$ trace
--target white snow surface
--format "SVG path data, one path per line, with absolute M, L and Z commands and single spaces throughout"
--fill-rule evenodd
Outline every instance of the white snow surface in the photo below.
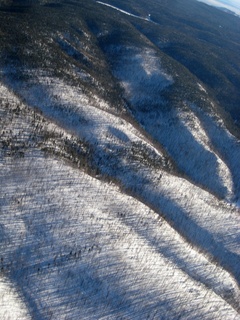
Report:
M 119 187 L 99 180 L 53 156 L 48 156 L 36 148 L 26 151 L 23 158 L 0 156 L 0 198 L 1 212 L 0 219 L 1 233 L 0 262 L 9 283 L 16 291 L 16 302 L 27 306 L 29 314 L 40 319 L 80 319 L 112 319 L 178 319 L 239 319 L 239 315 L 234 308 L 239 308 L 240 292 L 236 279 L 239 279 L 239 256 L 240 220 L 238 208 L 226 201 L 220 200 L 211 193 L 185 179 L 160 169 L 151 167 L 141 160 L 132 159 L 128 156 L 134 143 L 141 143 L 146 150 L 160 161 L 165 157 L 142 133 L 125 120 L 110 113 L 110 106 L 96 97 L 89 98 L 78 88 L 70 87 L 61 80 L 43 74 L 27 85 L 14 84 L 14 89 L 18 91 L 29 105 L 39 107 L 47 117 L 56 122 L 48 129 L 76 135 L 95 148 L 103 173 L 108 173 L 119 180 L 132 196 L 123 193 Z M 165 146 L 171 151 L 174 145 L 179 155 L 195 143 L 204 151 L 201 160 L 216 164 L 216 175 L 226 191 L 226 200 L 231 197 L 238 182 L 237 172 L 239 155 L 239 145 L 235 138 L 230 135 L 220 120 L 208 115 L 202 115 L 196 105 L 186 104 L 189 112 L 155 114 L 155 122 L 145 114 L 144 125 L 151 124 L 160 141 L 167 141 Z M 137 72 L 137 66 L 141 66 L 142 79 L 156 82 L 155 87 L 159 94 L 164 86 L 171 84 L 172 79 L 161 70 L 160 64 L 152 51 L 146 50 L 142 55 L 130 48 L 132 71 L 116 69 L 116 74 L 132 86 L 126 95 L 136 107 L 145 99 L 146 91 L 133 98 L 133 92 L 144 87 L 139 80 L 136 84 L 131 72 Z M 5 131 L 15 130 L 15 134 L 21 134 L 26 140 L 31 131 L 29 120 L 15 117 L 10 128 L 6 126 Z M 7 101 L 13 106 L 21 102 L 3 84 L 0 88 L 2 102 Z M 192 170 L 190 166 L 189 177 L 194 178 Z M 184 160 L 191 161 L 191 155 Z M 0 111 L 4 113 L 3 104 Z
M 81 319 L 105 318 L 118 319 L 122 317 L 139 319 L 154 318 L 172 319 L 181 316 L 187 319 L 237 319 L 238 314 L 223 298 L 230 291 L 235 300 L 239 299 L 239 290 L 232 276 L 192 248 L 181 236 L 153 211 L 133 198 L 122 194 L 118 188 L 99 181 L 78 170 L 73 169 L 61 161 L 51 158 L 46 158 L 37 152 L 34 156 L 25 154 L 25 159 L 5 159 L 4 165 L 7 170 L 1 171 L 1 181 L 4 181 L 1 225 L 5 227 L 1 250 L 9 276 L 20 292 L 27 295 L 33 312 L 43 318 L 64 319 L 71 313 L 71 319 Z
M 153 49 L 149 48 L 142 49 L 134 47 L 113 46 L 108 49 L 112 54 L 117 54 L 119 58 L 114 71 L 116 77 L 120 80 L 125 92 L 126 98 L 134 105 L 139 105 L 147 108 L 148 104 L 157 103 L 161 102 L 161 91 L 173 83 L 172 77 L 165 72 L 161 66 L 161 61 L 157 58 Z
M 18 294 L 17 291 L 9 281 L 1 277 L 0 278 L 0 319 L 5 320 L 27 320 L 31 319 L 26 306 L 21 299 Z

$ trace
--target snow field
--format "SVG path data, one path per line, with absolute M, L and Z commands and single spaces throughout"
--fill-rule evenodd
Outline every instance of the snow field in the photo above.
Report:
M 63 127 L 47 122 L 46 130 L 59 132 L 59 134 L 80 136 L 96 148 L 95 156 L 100 158 L 109 153 L 111 161 L 100 162 L 101 172 L 108 173 L 119 180 L 135 196 L 146 204 L 154 208 L 169 221 L 172 227 L 147 206 L 135 199 L 124 194 L 116 187 L 99 181 L 78 170 L 73 169 L 61 161 L 46 156 L 37 149 L 31 148 L 24 153 L 24 158 L 1 156 L 2 168 L 1 174 L 2 187 L 1 214 L 1 223 L 3 227 L 2 248 L 5 269 L 11 282 L 28 302 L 29 310 L 40 319 L 44 317 L 62 319 L 71 313 L 71 319 L 79 319 L 79 309 L 83 319 L 104 318 L 109 319 L 128 318 L 145 319 L 149 316 L 154 319 L 183 317 L 187 319 L 237 319 L 238 315 L 232 307 L 239 308 L 239 288 L 235 281 L 239 276 L 238 266 L 239 260 L 239 215 L 237 210 L 186 180 L 150 166 L 141 160 L 132 160 L 128 153 L 133 143 L 140 143 L 156 157 L 162 157 L 131 124 L 107 112 L 108 108 L 104 102 L 96 107 L 79 89 L 68 86 L 60 80 L 40 76 L 36 83 L 22 89 L 22 94 L 30 105 L 36 106 Z M 192 111 L 189 117 L 176 115 L 182 124 L 204 148 L 210 150 L 209 135 L 202 118 Z M 28 125 L 29 120 L 17 115 L 7 128 L 23 132 L 25 141 L 34 128 Z M 3 96 L 14 104 L 18 102 L 6 88 L 2 87 Z M 202 253 L 208 252 L 214 259 Z
M 214 229 L 215 233 L 220 240 L 222 236 L 226 240 L 231 251 L 236 252 L 238 239 L 238 224 L 235 219 L 238 219 L 238 215 L 229 215 L 230 209 L 223 210 L 223 214 L 219 213 L 219 204 L 212 196 L 182 179 L 169 175 L 163 175 L 168 177 L 166 181 L 161 180 L 159 185 L 158 177 L 163 173 L 157 171 L 152 174 L 144 166 L 140 172 L 139 167 L 139 163 L 135 162 L 131 163 L 130 159 L 125 157 L 128 146 L 130 147 L 132 142 L 143 142 L 143 136 L 129 124 L 125 121 L 108 113 L 88 104 L 88 99 L 77 89 L 70 87 L 55 79 L 39 78 L 39 83 L 43 84 L 47 83 L 49 93 L 45 94 L 46 100 L 38 100 L 38 96 L 34 91 L 40 89 L 45 91 L 46 87 L 34 86 L 28 92 L 28 99 L 33 105 L 37 104 L 41 109 L 47 113 L 55 112 L 55 108 L 57 104 L 61 106 L 57 119 L 71 132 L 77 133 L 81 138 L 85 139 L 98 149 L 99 154 L 110 154 L 112 160 L 108 163 L 104 163 L 104 171 L 118 176 L 118 172 L 116 172 L 116 162 L 121 169 L 120 180 L 127 186 L 136 185 L 136 179 L 139 179 L 138 185 L 144 185 L 143 180 L 151 181 L 149 188 L 145 193 L 149 194 L 147 202 L 158 207 L 158 201 L 165 203 L 167 198 L 176 201 L 176 205 L 179 206 L 179 210 L 187 211 L 198 225 L 209 229 L 210 235 Z M 180 139 L 180 143 L 184 149 L 186 142 L 184 134 L 181 128 L 185 127 L 192 132 L 194 137 L 193 144 L 198 139 L 200 145 L 207 149 L 209 144 L 207 135 L 201 128 L 199 122 L 190 111 L 188 120 L 183 112 L 181 116 L 177 115 L 172 120 L 169 115 L 160 115 L 155 123 L 161 123 L 161 126 L 166 126 L 166 130 L 158 130 L 165 138 L 163 143 L 171 143 L 171 135 L 176 147 L 177 139 Z M 230 186 L 229 177 L 229 173 L 226 168 L 225 173 L 226 180 Z M 156 150 L 150 146 L 144 143 L 145 147 L 150 148 L 155 155 L 158 154 Z M 214 176 L 211 165 L 211 174 L 205 165 L 205 170 L 209 176 Z M 143 188 L 139 190 L 141 197 L 146 198 Z M 130 173 L 137 165 L 138 175 Z M 75 122 L 77 115 L 82 119 L 81 123 Z M 179 148 L 175 148 L 179 158 L 183 153 L 179 152 Z M 185 161 L 191 159 L 185 154 L 183 154 Z M 212 210 L 212 206 L 211 202 L 215 203 L 216 209 Z M 162 211 L 166 214 L 166 208 L 161 205 Z M 230 225 L 226 233 L 226 223 Z M 120 150 L 124 150 L 124 154 L 119 154 Z M 168 131 L 168 138 L 165 135 L 165 131 Z M 182 123 L 180 126 L 178 118 L 180 119 Z M 154 122 L 150 125 L 154 128 Z M 174 122 L 174 126 L 172 129 L 172 122 Z M 214 222 L 219 220 L 219 224 Z M 192 158 L 191 149 L 190 156 Z M 195 194 L 190 190 L 194 190 Z M 194 164 L 193 168 L 196 169 Z
M 52 98 L 46 105 L 37 100 L 34 94 L 34 86 L 32 96 L 30 94 L 28 99 L 35 98 L 35 104 L 40 104 L 39 107 L 45 108 L 48 106 L 54 110 L 54 104 L 60 103 L 63 107 L 63 113 L 60 113 L 59 119 L 63 122 L 64 111 L 68 112 L 68 118 L 64 118 L 64 125 L 77 132 L 80 136 L 93 144 L 103 152 L 107 149 L 113 159 L 116 152 L 118 158 L 117 162 L 121 163 L 121 157 L 119 159 L 119 150 L 124 149 L 133 142 L 142 142 L 143 137 L 138 131 L 125 121 L 106 112 L 92 106 L 88 104 L 87 97 L 83 96 L 81 92 L 69 87 L 54 79 L 49 80 L 41 78 L 40 83 L 53 83 L 49 87 L 49 95 L 45 96 Z M 182 179 L 167 174 L 163 174 L 163 177 L 167 177 L 166 181 L 162 178 L 160 185 L 157 177 L 163 173 L 156 172 L 150 174 L 148 169 L 144 168 L 139 173 L 140 181 L 139 179 L 140 186 L 142 177 L 146 176 L 147 181 L 153 181 L 150 185 L 150 191 L 153 186 L 158 188 L 157 196 L 160 200 L 161 194 L 175 201 L 185 212 L 185 208 L 192 215 L 196 223 L 205 228 L 209 222 L 209 232 L 216 230 L 215 233 L 220 235 L 225 238 L 231 234 L 231 242 L 238 238 L 236 219 L 239 217 L 234 214 L 234 219 L 229 207 L 223 211 L 223 215 L 219 211 L 219 204 L 212 196 Z M 188 119 L 184 113 L 179 117 L 184 125 L 188 127 L 193 133 L 194 138 L 207 149 L 209 144 L 208 137 L 193 114 L 190 111 Z M 74 114 L 78 114 L 83 120 L 81 125 L 71 127 Z M 124 185 L 135 183 L 135 180 L 129 182 L 130 172 L 128 170 L 121 180 L 124 182 Z M 154 200 L 148 200 L 150 203 L 155 204 L 154 192 L 148 191 L 152 194 L 148 198 Z M 226 168 L 224 177 L 230 186 L 229 173 Z M 237 250 L 237 243 L 232 242 L 231 247 L 232 252 Z M 156 149 L 144 143 L 144 147 L 151 148 L 154 153 L 157 154 Z M 226 223 L 230 224 L 229 228 L 229 232 L 226 233 Z M 212 210 L 211 205 L 215 202 L 216 209 Z M 139 164 L 133 163 L 130 169 Z M 106 164 L 106 169 L 108 172 L 108 165 Z M 134 178 L 139 178 L 135 174 Z M 169 141 L 170 132 L 167 140 Z M 144 197 L 144 191 L 141 195 Z M 223 161 L 221 166 L 224 167 Z M 194 190 L 195 194 L 190 191 Z M 219 223 L 214 222 L 219 221 Z
M 36 106 L 41 110 L 49 117 L 62 126 L 68 132 L 73 134 L 90 143 L 103 154 L 107 149 L 110 153 L 114 150 L 118 152 L 125 151 L 126 148 L 131 148 L 133 143 L 141 143 L 153 157 L 159 156 L 163 158 L 159 151 L 154 148 L 145 137 L 128 122 L 110 113 L 109 112 L 109 107 L 105 102 L 94 96 L 90 99 L 82 93 L 81 89 L 75 87 L 71 87 L 59 79 L 46 77 L 41 75 L 33 82 L 27 86 L 20 88 L 16 85 L 18 91 L 21 90 L 21 95 L 29 105 Z
M 175 318 L 181 315 L 187 319 L 220 319 L 224 316 L 234 320 L 238 314 L 224 299 L 224 293 L 229 292 L 237 299 L 239 294 L 238 289 L 232 277 L 224 270 L 209 262 L 205 257 L 194 250 L 163 220 L 149 208 L 132 198 L 121 193 L 118 188 L 99 181 L 78 170 L 74 170 L 60 161 L 49 158 L 37 157 L 33 159 L 26 154 L 24 159 L 6 160 L 5 166 L 10 169 L 1 176 L 7 194 L 2 208 L 1 225 L 5 224 L 6 219 L 14 226 L 11 230 L 5 229 L 5 233 L 11 236 L 11 250 L 4 240 L 2 250 L 7 271 L 12 282 L 28 297 L 30 306 L 34 300 L 34 312 L 45 318 L 51 313 L 53 319 L 63 319 L 70 313 L 72 319 L 77 319 L 80 312 L 83 319 L 128 317 L 136 319 L 145 319 L 148 315 L 153 318 Z M 25 226 L 25 230 L 18 228 L 19 220 Z

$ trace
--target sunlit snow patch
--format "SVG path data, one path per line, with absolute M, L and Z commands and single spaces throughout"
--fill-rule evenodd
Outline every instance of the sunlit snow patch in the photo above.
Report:
M 119 57 L 118 64 L 115 70 L 115 75 L 120 81 L 125 91 L 126 98 L 134 105 L 146 108 L 150 104 L 157 104 L 161 103 L 161 91 L 168 86 L 173 83 L 172 77 L 165 72 L 162 67 L 160 61 L 153 50 L 149 48 L 142 50 L 138 48 L 130 47 L 120 47 L 118 48 L 114 47 L 109 49 L 114 51 L 116 50 Z
M 26 320 L 31 319 L 31 318 L 28 313 L 25 305 L 14 288 L 13 287 L 6 279 L 0 278 L 0 319 L 3 320 Z
M 206 89 L 202 86 L 204 85 L 202 85 L 199 83 L 198 82 L 198 86 L 200 90 L 206 93 L 207 93 Z

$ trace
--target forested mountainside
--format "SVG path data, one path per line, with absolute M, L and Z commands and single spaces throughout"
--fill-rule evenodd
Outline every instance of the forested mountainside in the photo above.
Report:
M 240 319 L 240 135 L 240 59 L 240 18 L 194 0 L 153 0 L 59 1 L 0 0 L 0 179 L 0 319 L 236 319 Z

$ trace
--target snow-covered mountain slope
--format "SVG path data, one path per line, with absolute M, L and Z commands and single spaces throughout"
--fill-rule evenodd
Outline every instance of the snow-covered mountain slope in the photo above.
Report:
M 211 318 L 220 319 L 224 316 L 234 320 L 238 314 L 231 306 L 239 300 L 239 290 L 231 275 L 196 251 L 154 212 L 134 199 L 123 194 L 118 189 L 71 168 L 60 161 L 36 153 L 30 156 L 26 154 L 24 159 L 6 160 L 5 167 L 7 169 L 2 181 L 13 182 L 4 184 L 4 189 L 7 195 L 2 206 L 1 222 L 4 226 L 4 235 L 2 253 L 4 271 L 15 286 L 22 292 L 30 311 L 37 318 L 63 319 L 70 313 L 72 319 L 78 319 L 80 314 L 83 319 L 104 318 L 118 319 L 122 317 L 141 319 L 162 317 L 172 319 L 177 317 L 207 319 Z
M 197 318 L 202 319 L 229 317 L 236 320 L 239 297 L 239 288 L 236 281 L 239 277 L 238 265 L 239 217 L 238 211 L 182 178 L 164 171 L 164 166 L 157 169 L 136 155 L 139 148 L 149 149 L 149 154 L 161 160 L 162 155 L 146 142 L 141 134 L 122 118 L 120 127 L 114 116 L 93 107 L 77 92 L 68 88 L 67 92 L 56 82 L 61 90 L 52 94 L 63 108 L 65 100 L 81 114 L 82 101 L 89 118 L 84 121 L 85 130 L 80 131 L 87 143 L 96 147 L 94 158 L 98 157 L 100 162 L 99 171 L 122 183 L 120 188 L 92 177 L 81 169 L 81 161 L 75 162 L 69 155 L 68 164 L 58 157 L 65 157 L 63 145 L 57 143 L 59 135 L 63 140 L 71 137 L 65 131 L 29 109 L 5 87 L 1 86 L 1 116 L 6 119 L 2 134 L 5 142 L 1 158 L 1 200 L 1 224 L 2 228 L 1 257 L 2 271 L 19 293 L 31 314 L 38 319 L 63 318 L 70 314 L 72 319 L 78 318 L 80 312 L 83 319 L 104 318 L 117 319 L 121 317 L 144 319 L 148 317 L 155 318 L 172 319 L 181 316 L 187 319 Z M 58 116 L 59 123 L 67 128 L 70 122 Z M 133 144 L 137 146 L 132 159 L 130 151 Z M 73 123 L 68 130 L 78 135 Z M 136 195 L 136 199 L 121 192 L 122 191 Z M 78 168 L 71 168 L 70 163 L 77 163 Z M 125 154 L 119 152 L 125 143 Z M 110 151 L 111 155 L 110 161 L 105 161 Z M 56 144 L 50 143 L 53 136 Z M 109 132 L 109 120 L 112 126 Z
M 238 37 L 231 31 L 232 38 L 228 44 L 233 52 L 234 73 L 229 65 L 215 74 L 221 80 L 215 92 L 209 83 L 178 61 L 175 36 L 192 47 L 188 57 L 196 53 L 197 46 L 189 34 L 201 26 L 200 38 L 206 24 L 185 22 L 184 33 L 182 28 L 181 7 L 189 0 L 171 1 L 170 8 L 163 3 L 111 0 L 104 2 L 66 1 L 24 1 L 18 6 L 12 2 L 0 3 L 0 272 L 0 319 L 181 319 L 240 319 L 240 172 L 239 168 L 240 148 L 236 106 L 228 115 L 221 109 L 219 97 L 227 97 L 226 92 L 219 93 L 225 84 L 232 93 L 238 82 L 237 63 L 234 54 Z M 200 12 L 207 15 L 202 4 L 194 2 Z M 208 52 L 220 59 L 209 42 Z M 150 12 L 153 16 L 154 23 L 145 18 Z M 167 23 L 169 17 L 175 17 L 179 18 Z M 238 100 L 235 94 L 231 104 Z
M 187 318 L 220 318 L 227 316 L 233 319 L 237 316 L 236 312 L 225 300 L 235 296 L 231 302 L 238 301 L 238 289 L 231 275 L 207 260 L 204 256 L 198 254 L 170 227 L 152 211 L 134 199 L 123 195 L 118 189 L 111 187 L 75 170 L 56 160 L 35 155 L 34 161 L 27 154 L 25 159 L 15 160 L 6 163 L 7 175 L 3 177 L 5 181 L 16 180 L 15 184 L 5 186 L 8 195 L 5 199 L 2 216 L 2 221 L 8 220 L 4 223 L 5 245 L 11 241 L 11 249 L 2 250 L 4 262 L 3 267 L 11 281 L 22 291 L 31 311 L 39 318 L 47 318 L 62 319 L 70 313 L 72 319 L 78 318 L 80 313 L 82 318 L 87 319 L 107 317 L 115 319 L 126 317 L 144 319 L 148 316 L 155 317 L 174 318 L 180 315 Z M 197 268 L 199 279 L 192 275 Z M 184 261 L 188 264 L 184 271 Z M 171 246 L 171 252 L 165 247 Z
M 139 48 L 129 47 L 111 47 L 107 49 L 109 55 L 114 57 L 117 55 L 118 59 L 114 66 L 114 74 L 120 81 L 124 90 L 125 97 L 131 104 L 134 115 L 150 135 L 164 147 L 177 164 L 180 170 L 191 180 L 207 189 L 218 196 L 225 199 L 239 198 L 238 171 L 240 151 L 238 142 L 228 131 L 221 120 L 214 112 L 214 108 L 208 113 L 196 113 L 198 106 L 186 101 L 182 101 L 178 108 L 172 108 L 166 107 L 166 102 L 161 99 L 162 93 L 165 89 L 173 83 L 172 77 L 165 72 L 161 66 L 161 62 L 154 51 L 149 48 L 143 51 Z M 222 158 L 227 156 L 225 149 L 229 147 L 234 150 L 234 155 L 231 162 L 227 159 L 225 163 Z M 205 89 L 203 93 L 203 99 L 210 100 Z M 203 90 L 202 86 L 198 84 L 200 96 Z M 206 130 L 216 130 L 216 133 L 209 134 Z M 205 125 L 207 120 L 210 125 Z M 235 182 L 231 177 L 236 177 Z M 205 121 L 202 121 L 202 117 L 205 117 Z M 210 101 L 209 105 L 214 105 Z M 211 141 L 214 137 L 215 142 Z

